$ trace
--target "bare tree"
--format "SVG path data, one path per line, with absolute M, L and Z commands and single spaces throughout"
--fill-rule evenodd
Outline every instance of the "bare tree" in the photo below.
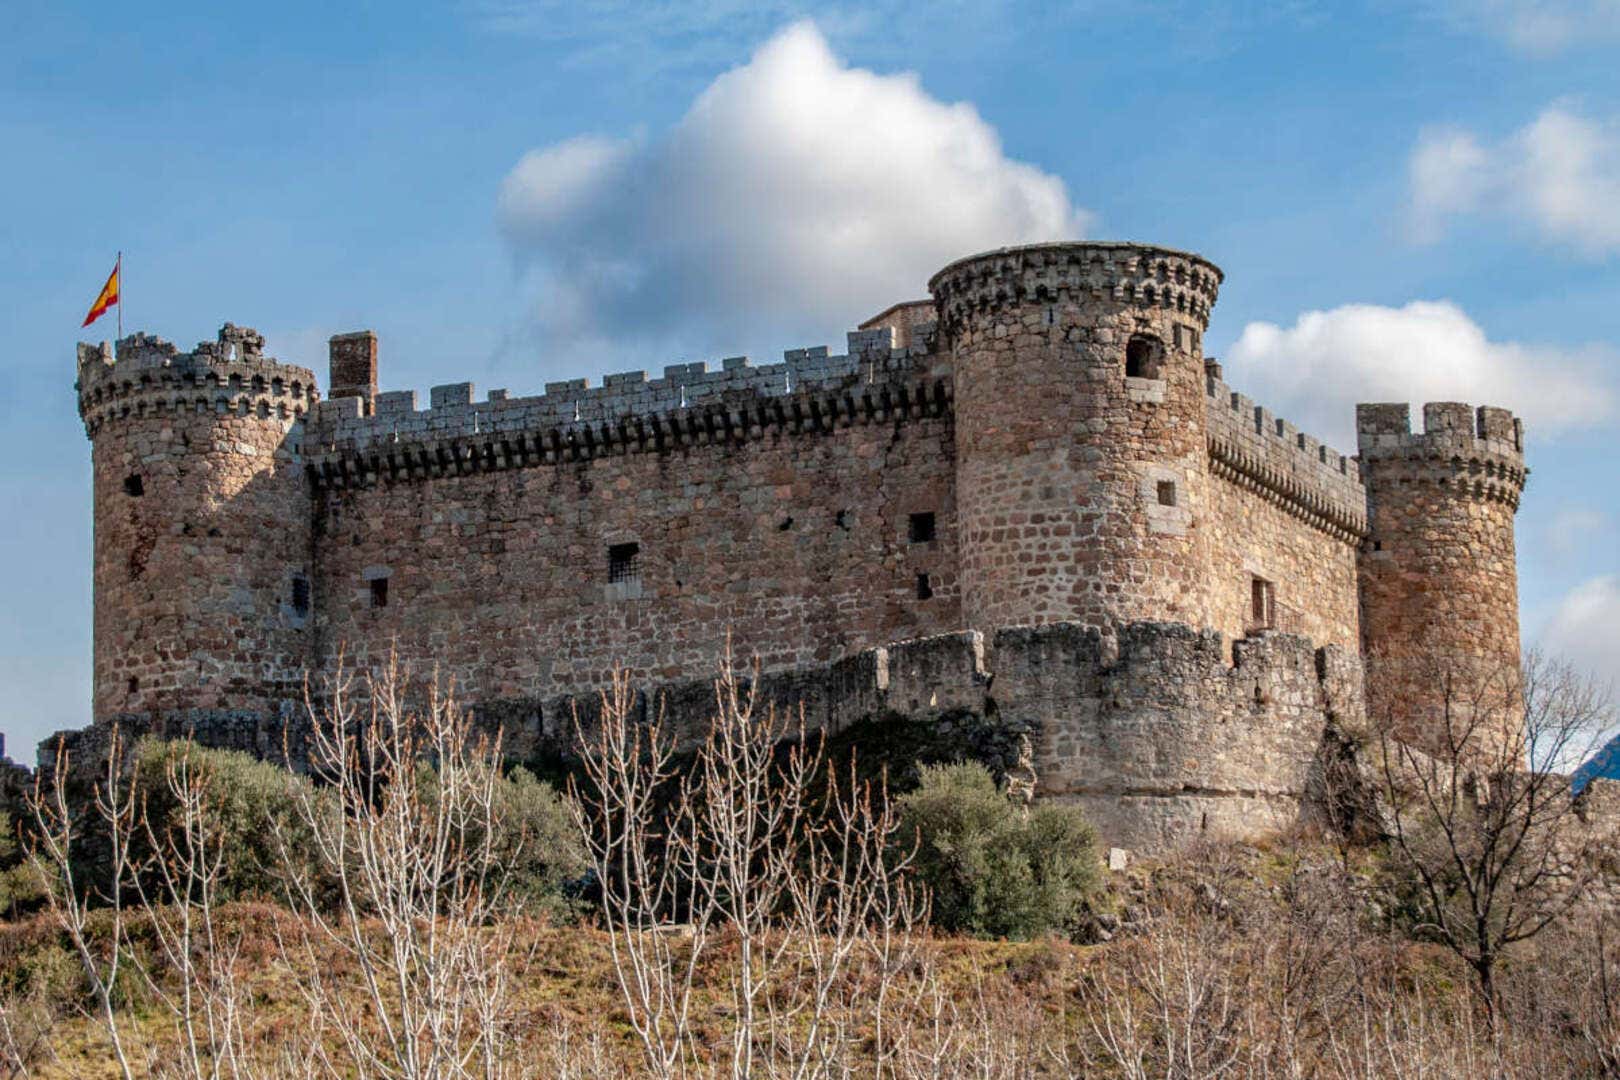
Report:
M 575 718 L 586 774 L 573 791 L 577 821 L 599 879 L 615 975 L 647 1068 L 657 1077 L 702 1074 L 707 1056 L 696 1040 L 693 1014 L 698 976 L 709 963 L 724 962 L 729 991 L 729 1041 L 722 1070 L 735 1077 L 842 1075 L 852 1033 L 838 1019 L 859 992 L 879 1041 L 887 1037 L 882 1018 L 899 960 L 925 911 L 923 899 L 905 878 L 909 857 L 890 850 L 898 819 L 881 791 L 827 768 L 821 740 L 808 737 L 802 717 L 757 702 L 757 661 L 745 689 L 727 649 L 715 685 L 715 713 L 691 761 L 683 762 L 661 712 L 641 723 L 627 678 L 617 673 L 590 732 Z M 864 963 L 877 985 L 852 974 Z M 874 1055 L 883 1062 L 891 1053 L 880 1045 Z
M 105 831 L 107 862 L 105 891 L 98 891 L 81 881 L 78 866 L 79 842 L 87 830 L 68 795 L 69 757 L 64 743 L 58 740 L 48 786 L 42 772 L 27 800 L 36 827 L 30 857 L 47 883 L 48 909 L 68 938 L 96 1003 L 98 1018 L 108 1037 L 113 1058 L 124 1080 L 132 1080 L 134 1074 L 113 998 L 126 952 L 127 933 L 123 888 L 129 873 L 131 843 L 136 831 L 137 805 L 132 785 L 124 779 L 119 729 L 116 724 L 110 728 L 105 773 L 95 786 L 91 808 Z M 91 910 L 99 901 L 109 909 L 107 933 L 98 935 L 91 930 Z
M 1579 760 L 1610 722 L 1608 695 L 1569 666 L 1531 653 L 1518 671 L 1480 672 L 1436 662 L 1425 672 L 1432 707 L 1424 713 L 1426 752 L 1396 738 L 1395 717 L 1378 717 L 1383 784 L 1390 805 L 1389 826 L 1399 867 L 1413 886 L 1408 896 L 1419 912 L 1419 931 L 1444 944 L 1471 967 L 1489 1031 L 1496 1032 L 1498 1016 L 1497 971 L 1505 950 L 1542 932 L 1576 903 L 1595 872 L 1567 776 L 1555 770 Z
M 335 883 L 335 903 L 320 894 L 315 875 L 298 872 L 307 854 L 277 825 L 290 906 L 300 917 L 281 939 L 282 956 L 295 969 L 312 1018 L 325 1025 L 331 1039 L 312 1038 L 314 1065 L 323 1075 L 408 1080 L 506 1077 L 515 1068 L 508 1011 L 515 920 L 505 917 L 504 872 L 494 854 L 498 821 L 499 740 L 479 735 L 451 689 L 433 678 L 416 687 L 392 655 L 384 665 L 358 679 L 344 668 L 332 679 L 321 707 L 311 704 L 310 768 L 320 787 L 289 786 L 319 869 Z

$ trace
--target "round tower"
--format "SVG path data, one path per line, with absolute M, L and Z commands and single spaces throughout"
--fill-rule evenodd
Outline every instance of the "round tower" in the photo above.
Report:
M 257 332 L 226 324 L 217 337 L 188 354 L 155 337 L 138 333 L 120 341 L 116 357 L 106 346 L 78 346 L 79 411 L 92 444 L 94 540 L 94 719 L 142 718 L 141 730 L 185 729 L 218 712 L 270 719 L 299 697 L 309 654 L 311 504 L 299 457 L 300 419 L 318 398 L 312 371 L 266 358 Z M 214 723 L 210 742 L 232 741 Z
M 989 632 L 1001 626 L 1076 620 L 1110 631 L 1122 620 L 1171 620 L 1199 626 L 1207 624 L 1207 599 L 1196 533 L 1207 503 L 1205 380 L 1201 343 L 1222 277 L 1218 267 L 1196 255 L 1136 244 L 1075 242 L 1004 249 L 954 262 L 931 279 L 943 345 L 952 352 L 956 411 L 957 493 L 963 614 L 966 625 Z
M 1362 404 L 1357 409 L 1359 462 L 1369 502 L 1369 534 L 1361 555 L 1361 601 L 1369 715 L 1419 746 L 1443 744 L 1443 707 L 1481 701 L 1491 704 L 1493 724 L 1518 721 L 1517 677 L 1520 660 L 1514 520 L 1526 478 L 1522 424 L 1508 410 L 1455 403 L 1425 404 L 1423 433 L 1412 433 L 1406 404 Z

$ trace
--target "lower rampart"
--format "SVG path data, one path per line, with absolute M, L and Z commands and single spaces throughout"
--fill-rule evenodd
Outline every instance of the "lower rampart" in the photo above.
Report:
M 803 711 L 806 725 L 867 753 L 874 744 L 905 747 L 904 769 L 919 761 L 977 758 L 1000 776 L 1033 785 L 1037 796 L 1081 803 L 1109 845 L 1154 852 L 1202 835 L 1253 836 L 1297 820 L 1324 730 L 1331 720 L 1354 725 L 1361 712 L 1359 665 L 1337 648 L 1314 649 L 1304 637 L 1273 633 L 1238 641 L 1228 664 L 1221 635 L 1166 623 L 1131 623 L 1110 640 L 1095 629 L 1064 623 L 1003 629 L 990 638 L 969 630 L 871 648 L 828 664 L 764 674 L 757 689 L 762 702 Z M 480 722 L 503 729 L 506 753 L 516 760 L 566 763 L 575 753 L 576 724 L 590 728 L 600 699 L 586 694 L 488 700 L 472 704 Z M 282 760 L 282 736 L 261 718 L 233 713 L 195 713 L 125 718 L 125 734 L 191 735 L 201 742 Z M 662 684 L 639 693 L 635 707 L 643 718 L 656 708 L 685 740 L 694 740 L 715 709 L 712 682 L 697 679 Z M 104 754 L 105 725 L 65 736 L 76 761 L 93 761 Z M 305 720 L 293 715 L 290 744 L 297 768 Z

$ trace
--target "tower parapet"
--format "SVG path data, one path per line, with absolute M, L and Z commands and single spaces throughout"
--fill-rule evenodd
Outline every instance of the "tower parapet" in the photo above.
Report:
M 1201 341 L 1223 274 L 1200 256 L 1152 246 L 1112 243 L 1062 243 L 1003 249 L 951 263 L 929 282 L 938 309 L 941 346 L 951 352 L 955 378 L 958 515 L 964 619 L 980 629 L 1071 620 L 1103 628 L 1142 619 L 1207 624 L 1207 586 L 1198 556 L 1200 515 L 1208 513 L 1205 386 Z
M 1505 409 L 1446 402 L 1424 405 L 1424 431 L 1413 432 L 1407 404 L 1362 404 L 1357 407 L 1358 447 L 1368 497 L 1370 534 L 1362 549 L 1361 565 L 1364 653 L 1368 660 L 1368 707 L 1375 721 L 1393 723 L 1405 737 L 1422 746 L 1438 743 L 1445 680 L 1470 695 L 1493 684 L 1516 685 L 1520 657 L 1514 518 L 1527 477 L 1522 423 Z
M 183 353 L 168 342 L 139 332 L 120 341 L 117 348 L 78 345 L 78 404 L 92 447 L 94 497 L 94 717 L 137 717 L 143 730 L 193 725 L 199 716 L 224 711 L 265 719 L 276 717 L 296 694 L 310 660 L 307 625 L 314 598 L 308 490 L 298 458 L 302 417 L 319 399 L 313 372 L 264 356 L 262 335 L 227 323 L 215 339 Z
M 1424 431 L 1412 432 L 1408 404 L 1361 404 L 1357 406 L 1358 451 L 1364 467 L 1378 469 L 1386 479 L 1397 474 L 1406 483 L 1429 483 L 1453 488 L 1458 495 L 1503 503 L 1516 511 L 1528 474 L 1524 461 L 1523 423 L 1507 409 L 1485 406 L 1476 409 L 1464 403 L 1442 402 L 1423 405 Z

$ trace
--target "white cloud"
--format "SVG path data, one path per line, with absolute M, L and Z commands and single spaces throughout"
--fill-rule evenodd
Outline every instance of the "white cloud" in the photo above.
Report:
M 1500 214 L 1527 224 L 1546 241 L 1568 245 L 1594 257 L 1620 253 L 1620 126 L 1581 116 L 1566 105 L 1552 105 L 1528 125 L 1495 144 L 1483 144 L 1474 133 L 1457 129 L 1437 129 L 1422 133 L 1409 162 L 1411 215 L 1416 238 L 1427 241 L 1437 238 L 1450 218 L 1467 214 Z
M 1455 400 L 1508 407 L 1522 418 L 1534 438 L 1610 422 L 1617 412 L 1616 392 L 1604 369 L 1616 359 L 1599 346 L 1573 351 L 1509 342 L 1495 342 L 1456 305 L 1445 301 L 1416 301 L 1399 308 L 1356 304 L 1302 314 L 1290 328 L 1262 322 L 1248 324 L 1228 354 L 1233 383 L 1305 430 L 1349 451 L 1354 449 L 1354 407 L 1357 402 Z
M 1550 653 L 1566 659 L 1602 681 L 1620 680 L 1620 574 L 1609 574 L 1589 579 L 1577 585 L 1564 596 L 1539 636 L 1539 645 Z M 1620 691 L 1620 681 L 1614 687 Z
M 1441 0 L 1443 11 L 1462 26 L 1498 38 L 1519 51 L 1544 56 L 1555 54 L 1572 46 L 1589 45 L 1620 39 L 1620 0 Z
M 994 129 L 967 103 L 944 104 L 926 94 L 913 74 L 883 75 L 842 65 L 814 25 L 795 23 L 766 43 L 746 64 L 715 78 L 673 128 L 657 137 L 622 140 L 588 136 L 529 152 L 504 179 L 497 216 L 505 237 L 543 279 L 539 316 L 545 336 L 555 344 L 636 337 L 721 349 L 790 331 L 834 333 L 891 302 L 922 296 L 927 277 L 951 259 L 993 246 L 1081 236 L 1090 215 L 1072 204 L 1061 179 L 1006 156 Z

